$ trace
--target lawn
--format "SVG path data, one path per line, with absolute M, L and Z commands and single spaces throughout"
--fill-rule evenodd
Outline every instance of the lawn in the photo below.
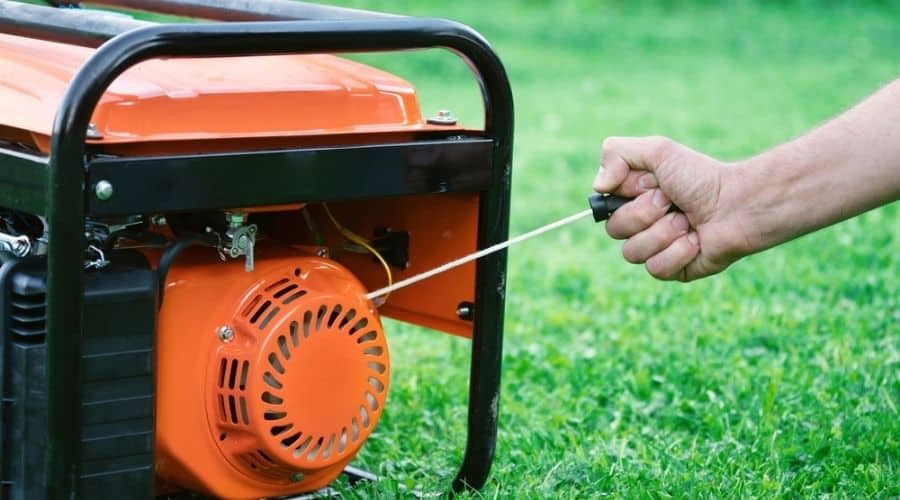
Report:
M 689 285 L 657 282 L 620 258 L 620 243 L 609 239 L 601 227 L 584 222 L 511 249 L 499 444 L 490 481 L 477 497 L 725 497 L 778 496 L 895 497 L 900 495 L 900 208 L 895 204 L 737 263 L 727 273 Z M 597 166 L 598 148 L 604 136 L 664 134 L 723 159 L 740 159 L 803 132 L 900 75 L 900 4 L 849 2 L 735 2 L 736 6 L 683 2 L 485 2 L 359 1 L 340 4 L 455 19 L 475 27 L 493 43 L 510 73 L 516 104 L 512 226 L 515 234 L 581 209 Z M 388 410 L 358 463 L 403 484 L 439 492 L 453 477 L 464 445 L 468 342 L 388 322 L 394 369 Z M 432 52 L 365 59 L 402 75 L 419 86 L 424 110 L 450 109 L 471 123 L 480 123 L 478 92 L 465 67 L 450 55 Z M 388 481 L 352 494 L 361 497 L 383 497 L 396 490 Z
M 510 250 L 499 443 L 490 481 L 474 498 L 708 497 L 899 497 L 900 489 L 900 209 L 897 203 L 740 262 L 721 275 L 692 284 L 662 283 L 621 259 L 619 244 L 586 220 Z M 498 1 L 340 0 L 341 5 L 455 19 L 475 27 L 493 43 L 510 73 L 516 104 L 512 229 L 513 235 L 582 209 L 596 170 L 600 143 L 605 136 L 664 134 L 722 159 L 737 160 L 793 137 L 843 109 L 900 74 L 900 2 L 752 2 Z M 347 497 L 378 498 L 396 496 L 402 487 L 443 492 L 456 472 L 465 440 L 469 342 L 387 321 L 393 369 L 391 393 L 384 418 L 356 463 L 388 479 L 346 492 Z M 425 111 L 448 108 L 470 124 L 480 124 L 479 93 L 465 66 L 449 53 L 431 52 L 360 58 L 400 74 L 418 86 Z

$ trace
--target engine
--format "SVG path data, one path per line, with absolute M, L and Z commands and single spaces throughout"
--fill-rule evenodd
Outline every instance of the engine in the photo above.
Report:
M 221 262 L 206 248 L 182 256 L 168 273 L 159 320 L 157 347 L 157 471 L 159 478 L 174 485 L 224 498 L 254 498 L 308 491 L 326 486 L 338 475 L 359 450 L 381 416 L 389 381 L 389 356 L 379 316 L 372 303 L 364 298 L 365 288 L 349 271 L 333 261 L 303 254 L 294 249 L 262 246 L 256 251 L 254 272 L 246 273 L 242 261 Z

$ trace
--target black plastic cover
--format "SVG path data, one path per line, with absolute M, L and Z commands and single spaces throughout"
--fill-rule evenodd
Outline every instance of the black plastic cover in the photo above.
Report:
M 153 453 L 154 337 L 156 326 L 156 276 L 141 254 L 122 253 L 115 256 L 112 264 L 101 270 L 87 272 L 85 276 L 84 334 L 82 358 L 84 379 L 80 385 L 82 400 L 81 428 L 71 430 L 80 433 L 80 474 L 78 484 L 80 497 L 96 499 L 152 498 L 154 489 Z M 0 499 L 36 499 L 45 497 L 44 460 L 48 447 L 44 438 L 46 423 L 46 398 L 45 329 L 46 297 L 44 261 L 40 259 L 18 259 L 0 252 L 0 335 L 0 384 L 3 406 L 0 416 Z

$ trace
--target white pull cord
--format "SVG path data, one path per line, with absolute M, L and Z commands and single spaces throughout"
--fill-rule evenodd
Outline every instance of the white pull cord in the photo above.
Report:
M 593 214 L 591 208 L 577 213 L 512 238 L 504 242 L 499 243 L 449 262 L 437 267 L 397 282 L 389 286 L 375 290 L 366 294 L 367 299 L 371 300 L 439 274 L 498 251 L 520 242 L 542 234 Z

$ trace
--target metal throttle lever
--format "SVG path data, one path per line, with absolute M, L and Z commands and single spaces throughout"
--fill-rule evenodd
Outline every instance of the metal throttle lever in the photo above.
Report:
M 595 222 L 607 220 L 616 210 L 626 203 L 632 201 L 632 198 L 627 198 L 615 195 L 607 194 L 594 194 L 588 197 L 589 203 Z

